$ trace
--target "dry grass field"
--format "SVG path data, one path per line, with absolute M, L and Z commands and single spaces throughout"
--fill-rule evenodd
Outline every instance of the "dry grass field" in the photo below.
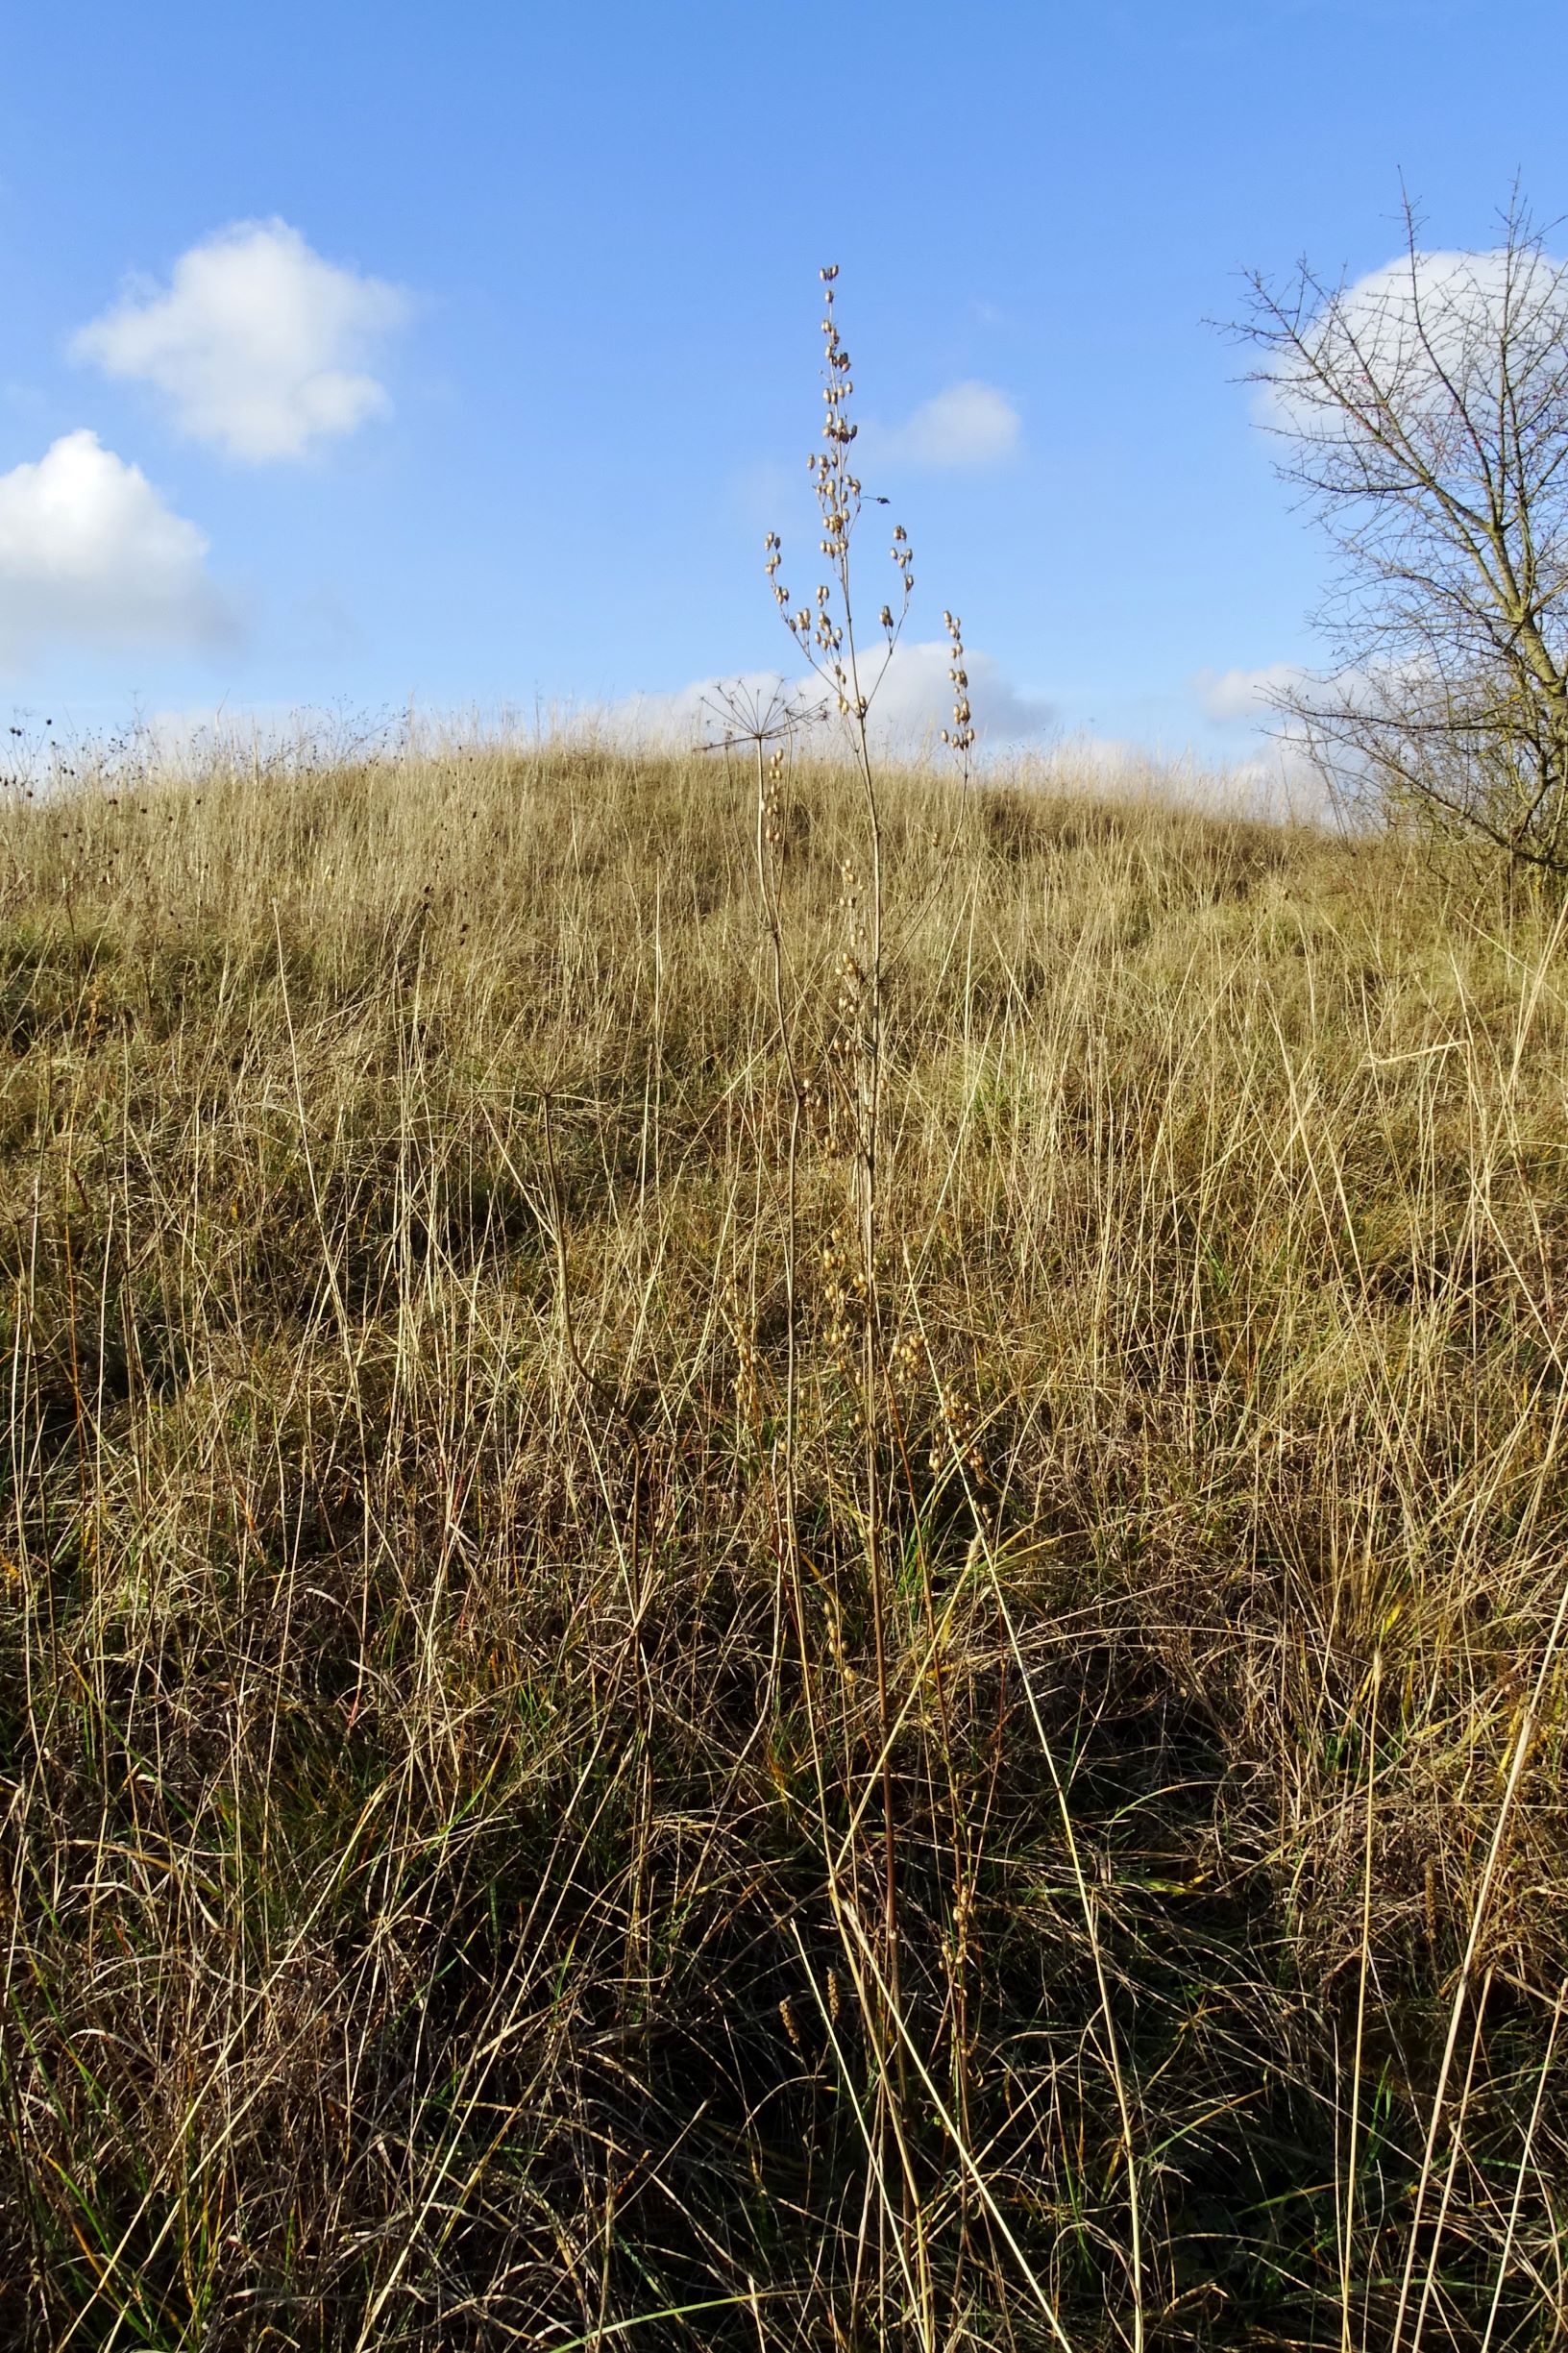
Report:
M 1568 1535 L 1568 953 L 1551 909 L 1519 908 L 1402 848 L 1064 790 L 1035 795 L 910 771 L 885 779 L 887 968 L 873 1264 L 864 1264 L 844 965 L 861 926 L 861 805 L 847 776 L 802 767 L 763 827 L 747 762 L 466 748 L 292 773 L 93 777 L 0 808 L 0 2340 L 22 2348 L 222 2349 L 1110 2347 L 1546 2348 L 1568 2336 L 1568 1833 L 1561 1780 Z

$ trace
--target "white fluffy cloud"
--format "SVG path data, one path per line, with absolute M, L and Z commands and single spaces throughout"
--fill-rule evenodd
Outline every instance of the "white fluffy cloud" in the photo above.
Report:
M 1331 294 L 1304 330 L 1305 354 L 1285 352 L 1261 388 L 1262 420 L 1304 435 L 1339 433 L 1343 417 L 1315 386 L 1311 361 L 1319 358 L 1347 380 L 1367 363 L 1408 414 L 1446 418 L 1453 410 L 1456 389 L 1467 400 L 1496 396 L 1500 336 L 1506 321 L 1516 373 L 1560 341 L 1568 312 L 1568 264 L 1540 252 L 1433 250 L 1400 257 Z
M 176 263 L 168 286 L 134 282 L 118 304 L 76 334 L 72 353 L 117 378 L 150 383 L 165 396 L 183 431 L 249 463 L 299 456 L 322 440 L 343 435 L 389 407 L 385 387 L 367 368 L 384 340 L 408 317 L 408 299 L 402 289 L 326 261 L 289 224 L 275 220 L 234 224 L 188 250 Z
M 1221 672 L 1204 670 L 1193 678 L 1192 686 L 1205 716 L 1220 724 L 1261 724 L 1276 709 L 1276 698 L 1301 682 L 1304 674 L 1297 665 L 1279 662 L 1255 669 L 1234 668 Z
M 885 742 L 913 748 L 937 739 L 943 726 L 951 724 L 954 692 L 948 674 L 953 655 L 946 641 L 904 642 L 898 646 L 872 706 L 872 723 Z M 1009 681 L 992 656 L 971 650 L 965 658 L 978 740 L 987 747 L 1031 741 L 1044 734 L 1056 721 L 1053 706 Z
M 787 683 L 779 673 L 763 673 L 740 678 L 707 678 L 672 693 L 629 697 L 582 722 L 626 743 L 679 748 L 723 735 L 725 699 L 737 694 L 761 705 Z M 873 739 L 884 751 L 908 753 L 940 747 L 940 729 L 951 723 L 953 689 L 947 674 L 952 655 L 945 640 L 900 644 L 873 699 L 870 721 Z M 1037 742 L 1055 725 L 1054 706 L 1008 681 L 992 656 L 971 650 L 967 657 L 970 698 L 980 748 L 992 749 Z M 821 700 L 824 691 L 817 681 L 788 681 L 802 701 Z M 873 652 L 865 676 L 875 679 L 880 657 Z
M 227 624 L 223 603 L 204 569 L 208 541 L 195 525 L 172 511 L 139 469 L 104 448 L 91 430 L 80 429 L 57 439 L 42 457 L 0 475 L 0 661 L 9 666 L 53 641 L 110 648 L 184 648 L 221 636 Z
M 968 380 L 949 386 L 918 407 L 900 427 L 867 427 L 867 437 L 878 459 L 934 469 L 977 470 L 1006 462 L 1021 445 L 1021 421 L 1016 408 L 999 389 L 977 380 Z

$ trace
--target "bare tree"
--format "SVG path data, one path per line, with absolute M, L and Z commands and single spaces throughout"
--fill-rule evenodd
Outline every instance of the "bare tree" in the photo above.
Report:
M 1545 876 L 1568 879 L 1568 276 L 1516 194 L 1492 250 L 1455 253 L 1422 248 L 1419 222 L 1407 202 L 1403 256 L 1355 283 L 1327 284 L 1304 261 L 1284 287 L 1251 274 L 1249 311 L 1238 331 L 1260 349 L 1264 425 L 1282 441 L 1281 475 L 1300 487 L 1338 551 L 1337 579 L 1322 616 L 1333 666 L 1271 696 L 1340 799 L 1368 800 L 1496 848 Z

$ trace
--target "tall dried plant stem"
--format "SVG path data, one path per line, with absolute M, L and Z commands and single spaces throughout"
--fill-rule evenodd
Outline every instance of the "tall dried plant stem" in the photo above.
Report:
M 903 1448 L 887 1385 L 881 1281 L 884 1108 L 886 1079 L 885 832 L 870 716 L 909 614 L 915 582 L 913 550 L 902 525 L 894 525 L 889 553 L 898 578 L 896 601 L 882 603 L 880 662 L 870 672 L 857 626 L 850 549 L 864 505 L 861 482 L 853 472 L 850 361 L 834 316 L 836 264 L 820 272 L 824 285 L 824 446 L 808 459 L 829 578 L 819 582 L 812 605 L 792 609 L 789 592 L 778 580 L 783 550 L 776 532 L 766 537 L 766 568 L 781 615 L 844 723 L 860 790 L 867 905 L 860 910 L 861 875 L 845 873 L 852 936 L 841 965 L 840 1018 L 847 1025 L 854 1148 L 852 1207 L 863 1302 L 858 1389 L 862 1450 L 861 1536 L 872 1638 L 879 1753 L 865 1794 L 878 1793 L 881 1818 L 878 1963 L 866 1973 L 849 1952 L 854 1982 L 869 1989 L 863 2002 L 870 2046 L 877 2057 L 877 2107 L 903 2158 L 903 2238 L 917 2231 L 918 2196 L 901 2120 L 908 2089 L 902 1999 L 894 1753 L 898 1733 L 890 1668 L 889 1477 L 885 1462 Z M 952 729 L 943 731 L 968 782 L 973 735 L 960 624 L 945 613 L 954 694 Z M 781 1033 L 784 1029 L 776 909 L 764 877 L 764 898 L 772 929 Z M 888 2266 L 884 2235 L 879 2261 L 884 2290 Z M 880 2161 L 872 2170 L 884 2182 L 893 2169 Z M 792 1069 L 797 1119 L 802 1096 Z M 879 2208 L 883 2234 L 888 2218 L 885 2195 Z M 759 863 L 766 847 L 766 828 L 759 830 Z
M 771 1483 L 774 1500 L 775 1544 L 781 1588 L 788 1586 L 801 1660 L 802 1681 L 808 1714 L 814 1707 L 799 1574 L 796 1490 L 796 1434 L 798 1410 L 797 1275 L 799 1147 L 805 1097 L 787 1005 L 785 953 L 777 859 L 783 841 L 778 789 L 784 761 L 783 746 L 776 746 L 771 759 L 772 779 L 764 764 L 766 733 L 760 726 L 753 740 L 756 794 L 755 858 L 769 957 L 771 990 L 777 1042 L 790 1095 L 784 1169 L 783 1267 L 785 1316 L 785 1391 L 782 1434 L 773 1445 Z
M 776 1569 L 775 1618 L 780 1626 L 787 1606 L 794 1625 L 814 1753 L 818 1751 L 814 1677 L 800 1576 L 798 1534 L 796 1438 L 798 1423 L 798 1191 L 800 1149 L 808 1091 L 789 1008 L 789 974 L 780 890 L 780 865 L 784 843 L 783 781 L 789 754 L 797 727 L 817 714 L 781 690 L 760 697 L 739 683 L 720 690 L 709 709 L 720 729 L 709 748 L 729 753 L 743 748 L 749 751 L 754 784 L 753 854 L 760 916 L 768 961 L 768 987 L 775 1042 L 790 1101 L 785 1144 L 782 1234 L 785 1324 L 785 1381 L 782 1424 L 770 1448 L 769 1482 Z
M 836 264 L 824 267 L 824 447 L 808 461 L 821 522 L 820 551 L 831 578 L 819 583 L 813 605 L 791 610 L 789 592 L 776 579 L 782 553 L 777 534 L 767 535 L 767 569 L 781 614 L 846 726 L 861 789 L 869 897 L 862 937 L 853 937 L 842 967 L 841 1013 L 852 1023 L 851 1070 L 855 1145 L 853 1205 L 863 1297 L 859 1407 L 863 1454 L 862 1535 L 871 1623 L 877 1716 L 881 1849 L 878 1868 L 881 1966 L 866 1980 L 868 2041 L 877 2056 L 877 2102 L 883 2129 L 904 2145 L 896 2113 L 905 2098 L 904 2045 L 881 2011 L 884 2000 L 899 2011 L 900 1982 L 886 1552 L 886 1500 L 882 1474 L 881 1319 L 878 1275 L 880 1160 L 884 1069 L 883 937 L 885 893 L 883 827 L 868 722 L 875 688 L 863 685 L 851 586 L 851 545 L 863 497 L 849 458 L 857 429 L 847 414 L 853 384 L 834 313 Z M 899 614 L 883 605 L 884 671 L 903 624 L 914 583 L 906 535 L 898 526 L 892 548 L 902 587 Z M 888 2267 L 886 2196 L 878 2201 L 879 2293 L 885 2298 Z M 912 2185 L 906 2165 L 904 2227 L 909 2227 Z M 885 2181 L 893 2169 L 883 2161 L 873 2169 Z

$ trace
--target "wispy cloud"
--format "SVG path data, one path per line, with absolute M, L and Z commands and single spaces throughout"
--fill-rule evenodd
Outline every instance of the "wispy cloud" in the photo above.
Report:
M 134 282 L 118 304 L 73 337 L 72 354 L 118 379 L 148 383 L 163 395 L 181 430 L 248 463 L 298 457 L 320 442 L 347 434 L 389 407 L 388 394 L 368 364 L 410 311 L 404 290 L 323 259 L 285 221 L 235 223 L 191 248 L 176 261 L 168 286 Z
M 53 644 L 184 650 L 228 635 L 232 620 L 205 567 L 208 542 L 196 525 L 173 511 L 138 468 L 103 447 L 92 430 L 81 429 L 57 439 L 41 458 L 0 475 L 0 651 L 24 658 Z
M 1192 680 L 1192 688 L 1204 715 L 1214 723 L 1227 725 L 1259 725 L 1277 708 L 1277 698 L 1301 682 L 1304 674 L 1298 666 L 1285 661 L 1253 669 L 1232 668 L 1222 672 L 1210 669 L 1199 672 Z

